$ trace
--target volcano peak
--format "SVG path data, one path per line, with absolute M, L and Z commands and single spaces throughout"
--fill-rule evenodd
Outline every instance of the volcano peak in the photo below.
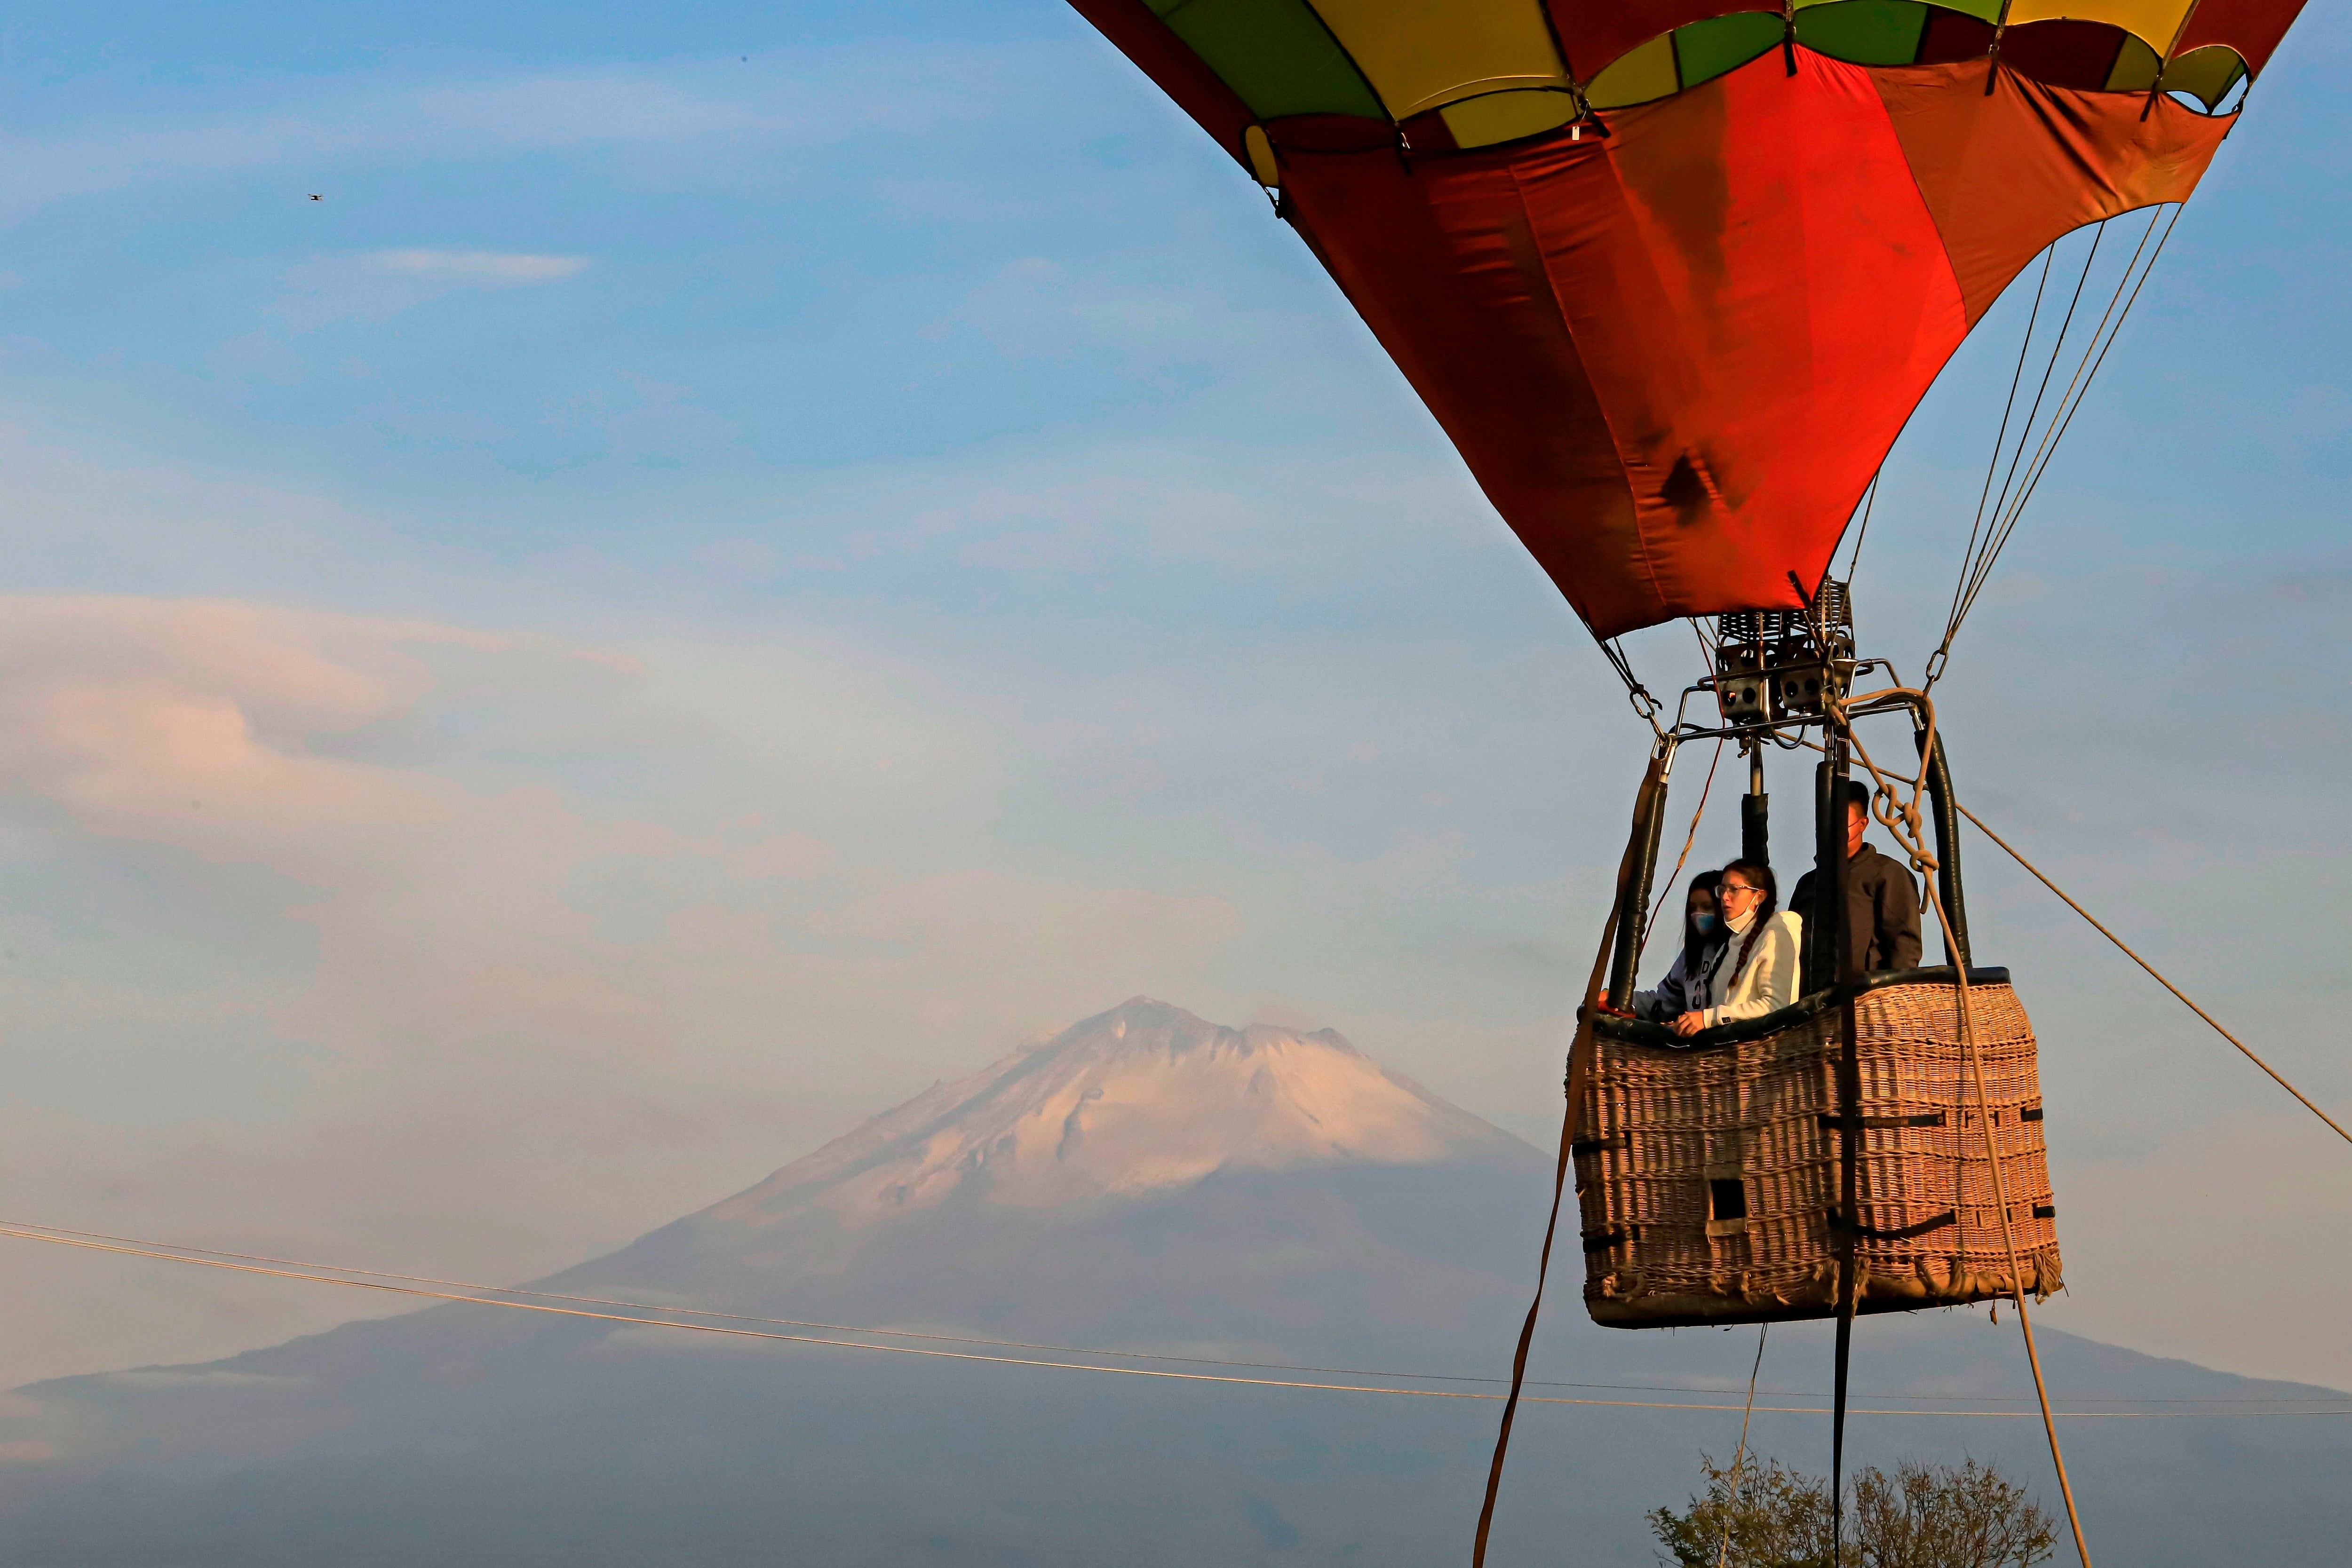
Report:
M 708 1221 L 761 1227 L 815 1207 L 851 1229 L 957 1199 L 1038 1210 L 1089 1198 L 1133 1196 L 1189 1185 L 1222 1170 L 1276 1171 L 1349 1163 L 1407 1166 L 1512 1157 L 1517 1141 L 1380 1066 L 1333 1030 L 1303 1032 L 1265 1023 L 1230 1029 L 1164 1002 L 1139 995 L 957 1082 L 940 1084 L 707 1212 Z

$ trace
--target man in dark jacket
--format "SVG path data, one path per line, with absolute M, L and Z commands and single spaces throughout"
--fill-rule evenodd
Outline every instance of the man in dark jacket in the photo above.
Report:
M 1847 841 L 1845 944 L 1855 971 L 1862 973 L 1917 967 L 1922 955 L 1920 902 L 1916 885 L 1906 866 L 1863 841 L 1869 821 L 1870 788 L 1859 780 L 1847 781 Z M 1808 871 L 1799 882 L 1790 903 L 1791 910 L 1811 923 L 1815 873 Z

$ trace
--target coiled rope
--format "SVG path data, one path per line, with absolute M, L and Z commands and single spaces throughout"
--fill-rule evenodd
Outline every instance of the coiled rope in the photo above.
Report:
M 1954 800 L 1952 807 L 2129 958 L 2346 1142 L 2352 1142 L 2352 1134 L 2344 1127 L 2142 956 L 1969 809 Z M 1915 795 L 1922 781 L 1891 770 L 1874 770 L 1876 777 L 1914 787 Z M 1822 750 L 1815 742 L 1801 742 L 1807 749 Z

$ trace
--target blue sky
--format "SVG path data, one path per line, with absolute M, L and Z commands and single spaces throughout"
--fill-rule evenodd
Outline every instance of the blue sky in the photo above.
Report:
M 1595 654 L 1349 310 L 1249 182 L 1066 8 L 86 7 L 0 26 L 0 930 L 10 945 L 6 1176 L 48 1221 L 508 1274 L 556 1266 L 751 1181 L 861 1115 L 1139 990 L 1221 1019 L 1331 1024 L 1437 1090 L 1540 1141 L 1555 1113 L 1558 1050 L 1643 737 Z M 2335 93 L 2352 35 L 2321 13 L 2293 33 L 2179 230 L 1941 688 L 1964 793 L 2335 1105 L 2352 1098 L 2340 1050 L 2346 630 L 2347 140 Z M 2352 1378 L 2322 1327 L 2351 1279 L 2292 1239 L 2346 1218 L 2342 1152 L 2309 1141 L 2271 1089 L 1978 847 L 1979 942 L 2014 964 L 2045 1036 L 2077 1329 L 2257 1373 Z M 1859 580 L 1864 634 L 1913 669 L 1933 637 L 2011 366 L 2021 301 L 2006 300 L 1921 413 L 1890 468 Z M 345 1305 L 203 1281 L 169 1313 L 46 1262 L 49 1307 L 11 1375 L 213 1353 L 330 1322 Z M 2142 1278 L 2156 1247 L 2271 1236 L 2290 1330 L 2252 1345 L 2223 1288 Z M 1635 640 L 1654 685 L 1689 674 L 1672 630 Z M 1697 854 L 1719 860 L 1737 835 L 1715 810 Z

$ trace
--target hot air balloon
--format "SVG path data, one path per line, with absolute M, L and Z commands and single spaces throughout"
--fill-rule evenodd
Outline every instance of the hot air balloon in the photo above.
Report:
M 2046 423 L 2018 500 L 1983 511 L 1943 641 L 1916 685 L 1859 652 L 1832 555 L 1896 438 L 1946 362 L 2024 268 L 2083 226 L 2152 210 L 2108 318 L 2145 279 L 2157 209 L 2189 198 L 2236 118 L 2221 110 L 2269 60 L 2302 0 L 1790 0 L 1768 10 L 1721 0 L 1071 0 L 1267 191 L 1425 402 L 1498 511 L 1605 650 L 1656 736 L 1571 1055 L 1560 1172 L 1575 1170 L 1591 1315 L 1622 1328 L 1836 1316 L 1841 1450 L 1847 1337 L 1856 1314 L 2048 1293 L 2061 1281 L 2032 1030 L 2002 969 L 1971 967 L 1950 773 L 1929 695 L 1965 611 L 2063 424 Z M 1767 858 L 1766 753 L 1811 747 L 1813 899 L 1796 1005 L 1683 1039 L 1625 1012 L 1648 920 L 1667 780 L 1678 748 L 1704 738 L 1738 745 L 1750 764 L 1742 829 L 1748 859 Z M 1859 773 L 1926 883 L 1943 934 L 1943 966 L 1864 975 L 1843 940 L 1846 781 Z M 1709 659 L 1667 723 L 1612 640 L 1687 616 Z M 1872 754 L 1858 725 L 1907 720 L 1907 767 Z
M 1694 0 L 1073 0 L 1073 4 L 1267 187 L 1433 413 L 1495 506 L 1599 638 L 1688 615 L 1802 606 L 1790 573 L 1810 589 L 1896 434 L 1944 363 L 2008 283 L 2052 241 L 2090 222 L 2189 194 L 2233 119 L 2200 113 L 2268 60 L 2298 0 L 1833 0 L 1761 11 Z

